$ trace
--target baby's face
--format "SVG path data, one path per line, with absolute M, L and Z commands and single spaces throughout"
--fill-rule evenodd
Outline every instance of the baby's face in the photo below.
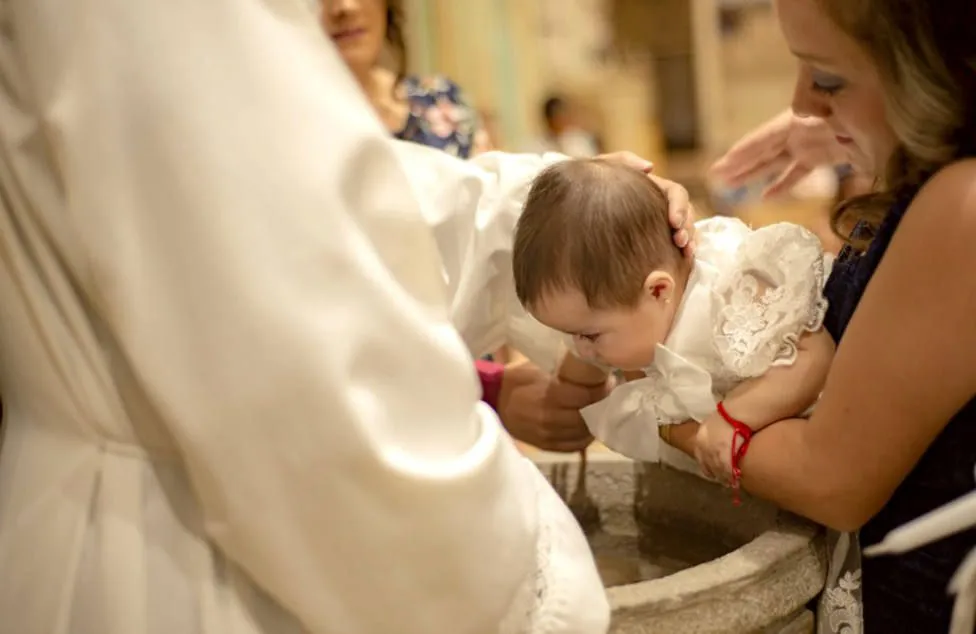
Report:
M 590 307 L 580 291 L 574 289 L 548 292 L 529 310 L 534 318 L 549 327 L 572 336 L 578 355 L 585 360 L 623 370 L 640 370 L 652 364 L 656 345 L 663 342 L 667 336 L 673 314 L 668 300 L 648 294 L 634 307 L 615 307 L 596 309 Z

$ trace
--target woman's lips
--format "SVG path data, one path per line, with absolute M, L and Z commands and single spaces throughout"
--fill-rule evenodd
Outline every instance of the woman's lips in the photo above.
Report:
M 362 28 L 354 28 L 352 29 L 346 29 L 336 32 L 331 35 L 332 39 L 337 43 L 342 43 L 352 41 L 366 34 L 366 29 Z

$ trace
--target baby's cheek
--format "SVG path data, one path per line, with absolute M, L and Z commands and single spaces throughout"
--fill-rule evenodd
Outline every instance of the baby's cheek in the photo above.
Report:
M 627 365 L 629 361 L 626 349 L 621 350 L 619 346 L 611 345 L 602 345 L 594 356 L 602 363 L 612 367 L 617 368 Z
M 627 366 L 631 369 L 643 369 L 653 364 L 655 347 L 653 346 L 632 346 L 629 350 L 627 356 Z

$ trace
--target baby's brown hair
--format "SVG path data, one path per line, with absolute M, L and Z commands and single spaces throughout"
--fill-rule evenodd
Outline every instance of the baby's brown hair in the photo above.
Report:
M 645 277 L 654 270 L 673 270 L 679 266 L 682 256 L 672 239 L 672 231 L 668 219 L 668 200 L 663 191 L 641 172 L 631 167 L 599 159 L 576 159 L 556 163 L 539 174 L 533 182 L 516 229 L 513 252 L 514 279 L 518 299 L 525 306 L 533 306 L 546 292 L 578 289 L 591 307 L 634 306 L 639 302 Z

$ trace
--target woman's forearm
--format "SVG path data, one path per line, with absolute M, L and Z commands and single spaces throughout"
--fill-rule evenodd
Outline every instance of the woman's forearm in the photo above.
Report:
M 751 494 L 774 503 L 785 509 L 829 527 L 844 531 L 857 530 L 874 512 L 861 508 L 850 487 L 843 487 L 825 470 L 816 466 L 828 462 L 816 460 L 821 451 L 831 451 L 828 447 L 813 446 L 816 441 L 813 434 L 808 434 L 809 422 L 804 419 L 789 419 L 774 424 L 754 435 L 749 448 L 740 465 L 742 472 L 742 485 Z
M 793 363 L 787 366 L 774 366 L 761 376 L 745 381 L 727 394 L 724 400 L 725 406 L 730 415 L 742 421 L 754 430 L 758 431 L 778 421 L 801 415 L 815 403 L 824 385 L 834 351 L 834 343 L 826 330 L 821 329 L 813 333 L 807 333 L 800 339 L 797 354 Z
M 801 419 L 789 419 L 774 424 L 755 434 L 740 466 L 742 470 L 742 485 L 749 493 L 817 522 L 839 530 L 857 530 L 870 516 L 870 512 L 865 512 L 845 493 L 842 487 L 835 486 L 829 475 L 814 467 L 810 459 L 810 435 L 806 433 L 808 421 Z M 669 444 L 694 458 L 695 438 L 699 425 L 693 421 L 673 426 L 667 436 Z

